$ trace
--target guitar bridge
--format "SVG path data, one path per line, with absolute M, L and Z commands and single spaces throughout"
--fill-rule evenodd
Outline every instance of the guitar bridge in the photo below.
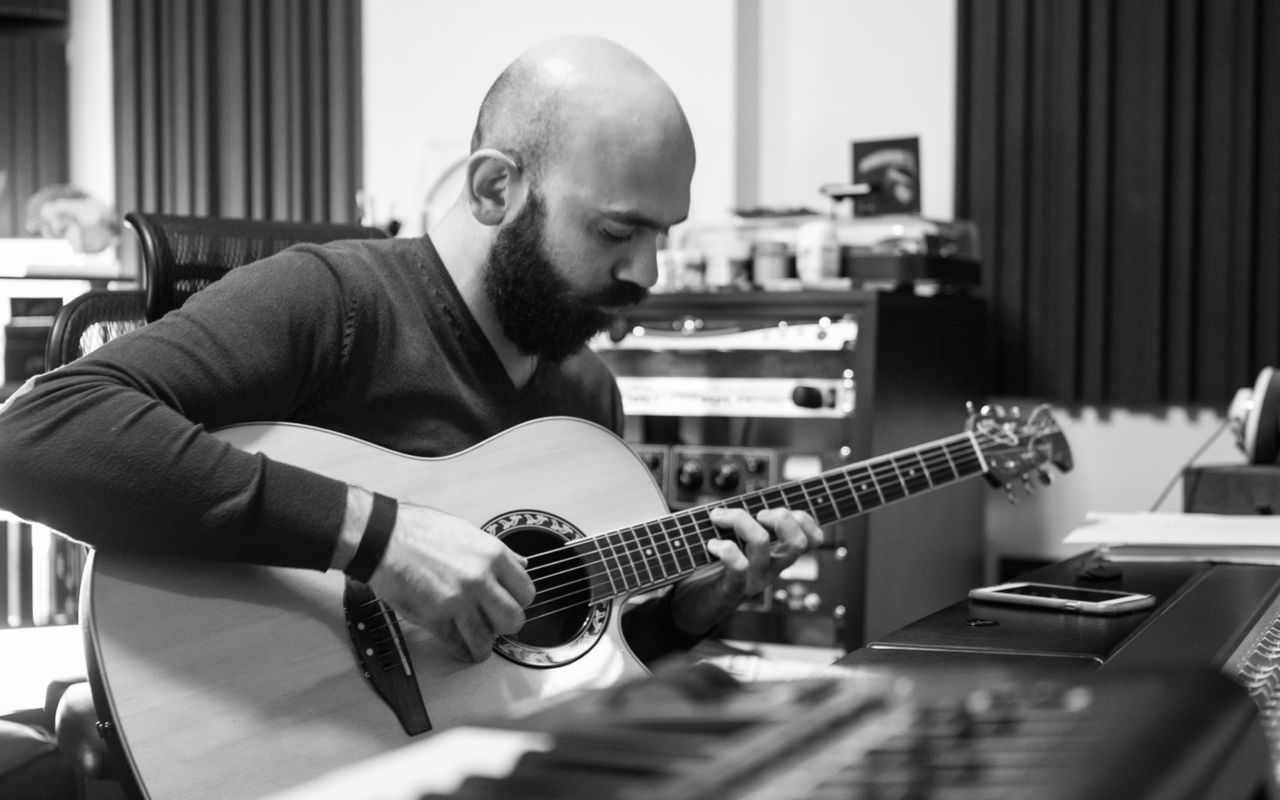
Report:
M 417 681 L 410 657 L 394 612 L 364 584 L 347 578 L 343 597 L 344 615 L 357 660 L 364 676 L 376 693 L 392 710 L 408 735 L 412 736 L 429 731 L 432 727 Z

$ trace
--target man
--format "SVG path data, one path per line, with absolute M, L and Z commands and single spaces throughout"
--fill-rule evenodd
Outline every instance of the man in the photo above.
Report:
M 656 280 L 656 238 L 687 216 L 695 150 L 686 118 L 668 86 L 636 55 L 600 38 L 570 37 L 547 42 L 523 55 L 498 78 L 482 105 L 458 202 L 426 237 L 302 247 L 235 270 L 174 313 L 24 387 L 0 414 L 0 506 L 105 548 L 318 569 L 335 568 L 366 581 L 390 606 L 447 641 L 459 658 L 487 658 L 496 635 L 519 631 L 534 591 L 522 558 L 470 523 L 431 508 L 376 497 L 368 490 L 236 450 L 204 431 L 248 420 L 289 420 L 340 431 L 400 452 L 430 457 L 457 452 L 524 420 L 552 414 L 579 416 L 618 430 L 621 416 L 617 386 L 585 343 L 618 309 L 641 300 Z M 716 524 L 737 535 L 707 545 L 720 562 L 631 613 L 628 631 L 642 631 L 642 658 L 694 642 L 822 536 L 809 515 L 773 508 L 752 518 L 740 510 L 718 513 Z

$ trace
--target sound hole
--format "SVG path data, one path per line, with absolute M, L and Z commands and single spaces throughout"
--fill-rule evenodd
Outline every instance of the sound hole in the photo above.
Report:
M 583 629 L 588 619 L 590 596 L 590 576 L 586 567 L 574 549 L 564 546 L 564 540 L 556 534 L 539 528 L 523 527 L 508 530 L 500 537 L 512 550 L 529 559 L 527 568 L 535 587 L 535 598 L 526 611 L 526 624 L 519 632 L 509 638 L 528 646 L 550 648 L 572 641 Z

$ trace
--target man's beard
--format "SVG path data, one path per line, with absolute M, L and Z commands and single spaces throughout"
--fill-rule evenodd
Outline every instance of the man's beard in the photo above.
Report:
M 648 293 L 639 285 L 618 281 L 606 292 L 590 295 L 578 291 L 564 279 L 546 253 L 544 237 L 545 209 L 539 195 L 531 189 L 526 206 L 510 224 L 498 232 L 483 275 L 483 283 L 503 332 L 521 353 L 559 362 L 576 352 L 595 335 L 609 327 L 615 315 L 601 310 L 601 306 L 619 307 L 640 302 Z

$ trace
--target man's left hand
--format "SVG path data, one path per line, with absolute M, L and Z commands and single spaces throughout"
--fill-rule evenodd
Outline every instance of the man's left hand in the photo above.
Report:
M 743 509 L 714 508 L 710 512 L 712 522 L 719 528 L 733 533 L 734 537 L 712 540 L 706 544 L 708 552 L 720 560 L 715 568 L 701 571 L 674 587 L 673 609 L 677 625 L 687 633 L 700 635 L 708 632 L 746 599 L 760 593 L 804 552 L 823 542 L 823 531 L 808 513 L 778 508 L 761 511 L 754 518 Z

